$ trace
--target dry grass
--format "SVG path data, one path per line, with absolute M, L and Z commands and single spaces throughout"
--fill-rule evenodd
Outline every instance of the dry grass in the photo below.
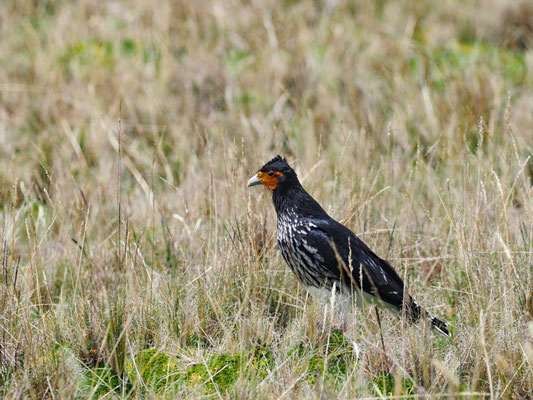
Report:
M 427 396 L 530 397 L 533 386 L 532 290 L 533 246 L 533 60 L 531 33 L 503 1 L 305 1 L 162 1 L 155 5 L 146 0 L 109 2 L 8 0 L 0 3 L 0 240 L 2 266 L 0 292 L 0 392 L 4 398 L 137 397 L 281 398 L 378 397 L 407 393 Z M 325 305 L 308 298 L 281 259 L 275 243 L 275 214 L 266 189 L 246 190 L 245 181 L 267 160 L 278 152 L 289 157 L 309 190 L 333 216 L 345 222 L 404 276 L 417 300 L 454 325 L 451 342 L 432 333 L 427 326 L 405 326 L 391 315 L 383 318 L 388 358 L 380 353 L 379 331 L 371 308 L 351 314 L 345 334 L 358 345 L 358 352 L 350 350 L 341 373 L 309 374 L 310 365 L 326 363 L 333 323 L 322 323 Z M 149 347 L 172 357 L 173 384 L 150 386 L 133 357 Z M 236 358 L 229 385 L 213 385 L 212 357 L 231 356 L 248 353 L 250 362 Z M 109 371 L 117 390 L 91 384 L 98 368 Z M 255 355 L 258 348 L 267 349 L 268 361 L 260 366 Z M 397 377 L 392 387 L 377 376 Z

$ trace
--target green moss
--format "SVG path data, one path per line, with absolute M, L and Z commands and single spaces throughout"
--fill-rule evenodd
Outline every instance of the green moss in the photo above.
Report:
M 187 372 L 187 385 L 191 388 L 199 389 L 205 393 L 212 393 L 218 391 L 227 391 L 231 389 L 240 376 L 245 374 L 254 376 L 259 380 L 266 378 L 273 366 L 273 357 L 268 347 L 261 347 L 248 353 L 232 354 L 224 354 L 216 355 L 208 359 L 205 363 L 193 365 Z
M 394 375 L 388 372 L 383 371 L 379 374 L 373 381 L 371 386 L 374 393 L 379 396 L 394 396 L 396 395 L 407 396 L 415 394 L 414 381 L 410 378 L 402 378 L 398 389 L 400 393 L 396 393 L 396 379 Z
M 215 391 L 215 388 L 224 391 L 234 384 L 240 374 L 241 365 L 243 361 L 242 355 L 230 355 L 224 354 L 212 357 L 204 364 L 197 364 L 192 366 L 187 373 L 187 383 L 192 386 L 201 385 L 209 392 Z
M 256 379 L 261 380 L 265 379 L 273 369 L 275 363 L 273 355 L 269 346 L 258 346 L 253 351 L 249 353 L 249 359 L 251 359 L 250 367 L 251 366 L 250 371 L 255 375 Z
M 126 364 L 126 372 L 130 380 L 135 383 L 141 376 L 143 383 L 142 387 L 145 386 L 152 389 L 156 392 L 169 391 L 173 385 L 181 379 L 182 375 L 178 368 L 178 361 L 177 359 L 155 349 L 147 349 L 136 355 L 133 360 L 129 360 Z
M 102 368 L 96 368 L 90 369 L 85 372 L 86 383 L 86 387 L 80 388 L 80 396 L 93 398 L 96 399 L 106 396 L 107 398 L 110 393 L 114 393 L 115 395 L 119 395 L 123 393 L 128 393 L 131 389 L 131 385 L 124 381 L 118 376 L 115 373 L 111 368 L 106 367 Z
M 332 384 L 335 384 L 345 379 L 351 363 L 355 356 L 353 346 L 340 330 L 336 329 L 329 336 L 327 345 L 323 348 L 312 346 L 306 346 L 300 343 L 295 351 L 300 358 L 305 357 L 309 357 L 308 370 L 306 377 L 307 381 L 312 385 L 316 382 L 317 378 L 323 376 L 325 380 Z

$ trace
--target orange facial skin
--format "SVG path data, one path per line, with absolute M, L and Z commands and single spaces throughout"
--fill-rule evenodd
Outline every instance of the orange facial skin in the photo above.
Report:
M 261 171 L 256 174 L 256 178 L 260 179 L 261 183 L 268 187 L 269 189 L 274 190 L 276 187 L 278 182 L 279 176 L 283 175 L 281 172 L 277 171 L 261 172 Z

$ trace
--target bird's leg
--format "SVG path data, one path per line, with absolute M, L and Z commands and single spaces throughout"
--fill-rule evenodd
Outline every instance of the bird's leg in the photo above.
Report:
M 380 330 L 380 334 L 381 342 L 383 350 L 384 355 L 386 354 L 384 342 L 383 336 L 381 322 L 378 308 L 376 305 L 375 308 L 378 324 Z
M 340 330 L 341 328 L 342 332 L 348 332 L 348 312 L 347 314 L 346 312 L 342 314 L 341 319 L 342 317 L 341 321 Z

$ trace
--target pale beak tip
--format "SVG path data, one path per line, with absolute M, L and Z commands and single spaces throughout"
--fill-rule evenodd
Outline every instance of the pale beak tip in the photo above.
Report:
M 254 177 L 250 178 L 247 184 L 247 187 L 251 187 L 257 185 L 261 183 L 261 180 L 256 176 L 252 176 Z

